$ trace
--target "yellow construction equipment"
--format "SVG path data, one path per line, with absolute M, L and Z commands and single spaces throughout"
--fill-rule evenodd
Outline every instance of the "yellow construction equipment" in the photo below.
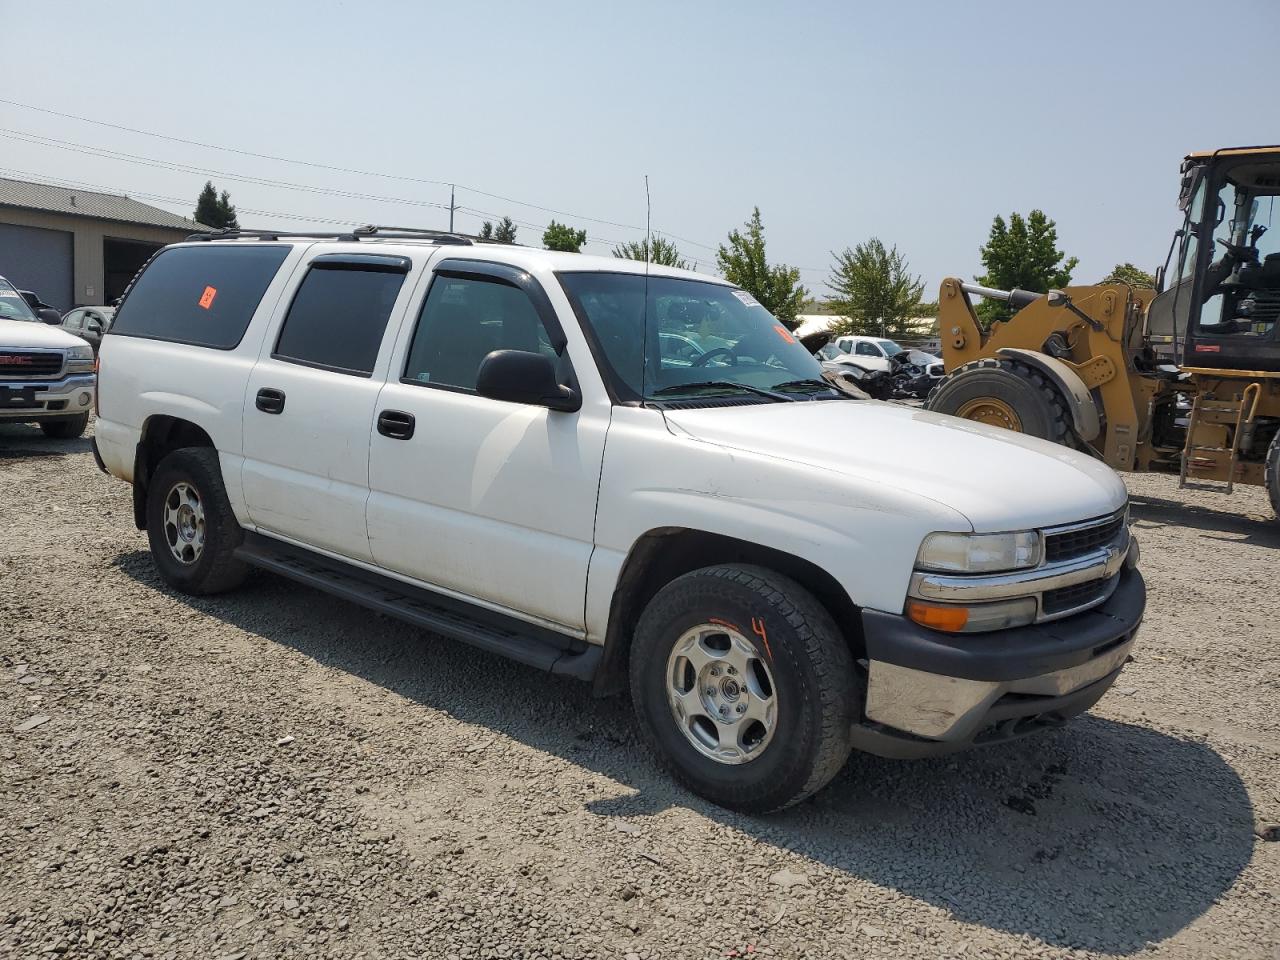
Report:
M 942 282 L 939 300 L 939 330 L 947 375 L 929 397 L 929 409 L 1087 449 L 1117 470 L 1177 472 L 1181 483 L 1263 485 L 1280 516 L 1280 230 L 1270 231 L 1280 191 L 1280 146 L 1258 146 L 1191 154 L 1184 159 L 1179 205 L 1185 217 L 1152 290 L 1114 283 L 1039 292 L 993 290 L 950 277 Z M 1006 300 L 1017 312 L 984 330 L 971 304 L 973 295 Z

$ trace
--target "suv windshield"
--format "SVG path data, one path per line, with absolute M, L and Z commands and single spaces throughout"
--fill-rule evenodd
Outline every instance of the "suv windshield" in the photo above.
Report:
M 36 321 L 37 318 L 23 298 L 11 284 L 0 278 L 0 319 L 7 319 L 29 321 Z
M 777 319 L 745 291 L 716 283 L 634 274 L 583 272 L 558 275 L 581 321 L 590 329 L 611 371 L 617 392 L 629 400 L 655 398 L 666 400 L 725 393 L 780 390 L 784 393 L 822 388 L 822 366 Z

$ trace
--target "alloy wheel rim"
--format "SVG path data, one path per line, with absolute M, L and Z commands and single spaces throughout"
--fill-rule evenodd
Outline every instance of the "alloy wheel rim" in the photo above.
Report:
M 673 717 L 685 738 L 701 754 L 722 764 L 737 765 L 757 758 L 768 748 L 777 726 L 777 694 L 770 669 L 755 647 L 740 633 L 724 624 L 704 623 L 687 630 L 674 644 L 666 669 L 667 694 Z
M 164 500 L 163 526 L 165 537 L 172 555 L 181 563 L 188 565 L 196 563 L 203 552 L 206 528 L 204 507 L 198 491 L 189 483 L 181 481 L 172 486 Z
M 957 410 L 955 415 L 960 418 L 1006 429 L 1016 432 L 1023 432 L 1022 423 L 1018 415 L 1009 404 L 1002 400 L 992 397 L 985 397 L 968 401 Z

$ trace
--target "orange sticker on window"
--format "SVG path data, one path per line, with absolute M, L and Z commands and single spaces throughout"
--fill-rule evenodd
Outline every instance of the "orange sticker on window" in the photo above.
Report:
M 197 304 L 203 309 L 210 309 L 217 294 L 217 289 L 212 286 L 206 286 Z
M 787 343 L 794 343 L 796 342 L 795 338 L 790 331 L 787 330 L 785 326 L 779 324 L 774 327 L 775 332 Z

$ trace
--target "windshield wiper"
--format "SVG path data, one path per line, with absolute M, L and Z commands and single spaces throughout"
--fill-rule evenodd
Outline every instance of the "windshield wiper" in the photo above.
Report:
M 682 384 L 678 384 L 662 388 L 654 392 L 652 396 L 668 395 L 684 391 L 708 388 L 733 389 L 744 391 L 781 402 L 794 402 L 795 398 L 784 394 L 742 383 L 726 380 L 709 380 Z
M 776 390 L 807 385 L 820 386 L 827 389 L 855 399 L 868 399 L 869 395 L 859 388 L 828 371 L 824 371 L 820 378 L 807 378 L 788 381 L 774 385 L 773 389 Z

